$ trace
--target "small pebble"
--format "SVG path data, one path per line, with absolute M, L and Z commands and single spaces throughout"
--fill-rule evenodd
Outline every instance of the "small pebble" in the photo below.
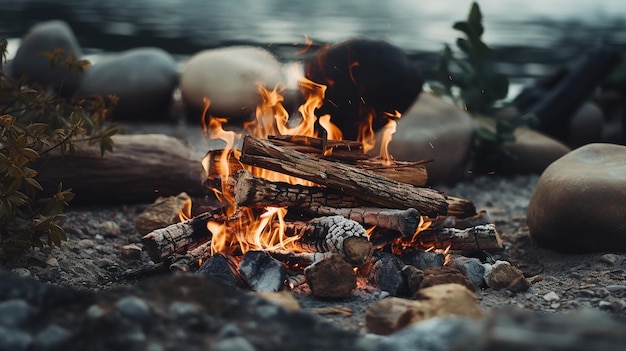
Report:
M 92 248 L 96 245 L 95 244 L 93 240 L 89 239 L 83 239 L 79 241 L 78 242 L 78 246 L 83 249 Z
M 43 330 L 38 333 L 35 338 L 35 343 L 38 347 L 36 348 L 39 350 L 54 350 L 66 344 L 72 337 L 72 333 L 66 329 L 62 327 L 55 324 L 51 324 Z
M 554 303 L 553 303 L 549 306 L 554 309 L 558 309 L 561 305 L 560 303 L 556 302 Z
M 140 259 L 142 250 L 140 247 L 134 244 L 130 244 L 122 246 L 121 250 L 121 254 L 122 258 L 127 259 Z
M 107 313 L 106 312 L 103 308 L 98 305 L 92 305 L 87 309 L 86 314 L 88 318 L 95 319 L 99 318 L 105 315 Z
M 46 260 L 46 264 L 50 266 L 57 267 L 60 265 L 55 257 L 50 257 Z
M 130 318 L 138 320 L 142 320 L 147 319 L 150 315 L 150 311 L 149 307 L 146 302 L 142 299 L 134 296 L 129 296 L 121 299 L 117 302 L 115 306 L 120 313 Z
M 612 309 L 613 306 L 611 302 L 605 301 L 603 300 L 599 302 L 598 305 L 599 308 L 604 310 L 608 310 Z
M 610 292 L 621 292 L 626 291 L 626 285 L 609 285 L 605 288 Z
M 560 300 L 559 296 L 553 291 L 551 291 L 543 296 L 543 299 L 548 302 L 552 302 Z
M 198 305 L 191 303 L 177 301 L 173 301 L 169 306 L 169 312 L 175 315 L 180 316 L 191 315 L 200 313 L 201 309 Z
M 24 268 L 14 268 L 16 269 L 12 269 L 12 272 L 21 277 L 31 277 L 32 275 L 30 271 L 28 269 Z
M 601 262 L 611 265 L 613 265 L 617 263 L 622 259 L 623 259 L 623 256 L 618 255 L 614 254 L 605 254 L 601 256 L 600 256 L 598 260 Z
M 29 318 L 32 313 L 32 307 L 25 300 L 19 299 L 12 299 L 0 303 L 0 325 L 11 326 L 17 326 L 22 324 Z
M 101 230 L 103 235 L 106 236 L 112 237 L 116 237 L 120 236 L 121 233 L 120 226 L 116 223 L 112 221 L 106 221 L 99 224 L 98 229 Z

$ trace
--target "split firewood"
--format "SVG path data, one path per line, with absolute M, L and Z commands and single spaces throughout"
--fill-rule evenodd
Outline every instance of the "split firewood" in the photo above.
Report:
M 357 167 L 313 157 L 305 154 L 284 149 L 264 140 L 250 136 L 245 136 L 240 159 L 242 163 L 271 170 L 314 182 L 347 193 L 361 200 L 381 207 L 402 209 L 415 208 L 422 214 L 431 217 L 447 214 L 448 205 L 445 194 L 434 189 L 416 187 L 409 184 L 398 182 L 362 169 Z
M 340 254 L 346 261 L 357 267 L 362 265 L 368 260 L 372 253 L 372 245 L 369 241 L 364 228 L 357 222 L 338 216 L 330 216 L 317 218 L 307 222 L 294 222 L 286 223 L 285 228 L 285 234 L 289 236 L 301 236 L 296 242 L 303 250 L 311 252 L 332 252 Z
M 376 157 L 364 160 L 360 160 L 356 162 L 357 166 L 366 170 L 399 182 L 409 184 L 416 186 L 426 186 L 428 179 L 427 171 L 424 164 L 433 161 L 431 160 L 416 161 L 414 162 L 408 161 L 388 160 L 384 160 L 379 157 Z
M 323 138 L 294 135 L 286 135 L 282 136 L 269 136 L 268 141 L 275 145 L 299 152 L 317 155 L 323 157 L 351 162 L 358 160 L 362 160 L 369 159 L 371 156 L 365 153 L 362 142 L 346 140 L 328 140 Z
M 459 218 L 464 218 L 476 215 L 476 208 L 472 200 L 466 199 L 450 196 L 448 196 L 447 199 L 448 205 L 448 209 L 447 216 L 453 216 Z
M 206 225 L 209 221 L 224 221 L 225 217 L 221 209 L 210 212 L 206 212 L 189 220 L 171 225 L 167 227 L 155 230 L 145 235 L 142 239 L 142 241 L 151 259 L 156 263 L 161 262 L 170 255 L 176 253 L 185 253 L 194 248 L 212 239 L 212 234 Z
M 400 232 L 404 236 L 411 236 L 416 232 L 420 224 L 421 217 L 419 213 L 416 209 L 410 208 L 406 210 L 373 208 L 369 207 L 347 208 L 337 208 L 325 206 L 311 206 L 302 210 L 306 213 L 321 216 L 339 215 L 357 222 L 363 225 L 371 226 L 375 226 Z
M 207 259 L 211 257 L 211 239 L 198 246 L 188 251 L 183 255 L 175 259 L 171 259 L 171 262 L 169 266 L 169 270 L 173 272 L 183 272 L 196 271 L 202 264 Z
M 461 251 L 490 250 L 503 249 L 503 242 L 494 224 L 485 224 L 463 229 L 451 228 L 427 229 L 419 233 L 416 238 L 420 247 L 439 249 L 445 249 L 450 247 L 450 250 Z
M 269 206 L 280 207 L 307 207 L 316 206 L 345 207 L 356 207 L 361 206 L 362 202 L 351 196 L 332 189 L 289 184 L 284 182 L 274 182 L 261 178 L 253 176 L 250 172 L 244 171 L 239 172 L 235 192 L 235 200 L 238 206 L 253 207 L 265 207 Z

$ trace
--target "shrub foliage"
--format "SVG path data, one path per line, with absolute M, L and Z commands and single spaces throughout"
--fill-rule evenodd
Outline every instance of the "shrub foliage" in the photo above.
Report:
M 59 223 L 64 218 L 62 212 L 74 196 L 73 192 L 59 184 L 56 189 L 43 189 L 37 179 L 37 161 L 50 152 L 59 152 L 69 157 L 82 146 L 99 143 L 102 156 L 107 151 L 113 151 L 113 137 L 120 129 L 106 122 L 110 110 L 115 104 L 115 98 L 98 97 L 65 99 L 43 87 L 25 84 L 25 79 L 11 79 L 4 72 L 7 42 L 1 39 L 0 48 L 2 55 L 0 59 L 0 260 L 4 261 L 18 258 L 31 248 L 47 245 L 60 245 L 67 236 Z M 68 68 L 68 74 L 82 74 L 90 63 L 84 60 L 78 60 L 74 54 L 65 55 L 61 49 L 42 54 L 49 58 L 51 67 L 61 65 Z

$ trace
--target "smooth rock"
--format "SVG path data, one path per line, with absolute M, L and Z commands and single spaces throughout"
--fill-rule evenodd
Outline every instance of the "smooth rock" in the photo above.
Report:
M 572 147 L 579 147 L 586 144 L 599 142 L 602 141 L 602 133 L 604 128 L 605 120 L 603 112 L 595 103 L 589 102 L 585 102 L 572 116 L 569 123 L 568 145 Z
M 176 62 L 170 54 L 159 48 L 150 48 L 137 48 L 115 55 L 103 58 L 88 69 L 77 92 L 78 96 L 100 95 L 104 97 L 114 95 L 118 97 L 118 102 L 111 116 L 112 121 L 168 120 L 172 98 L 172 93 L 178 82 L 179 74 L 176 68 Z
M 424 80 L 417 66 L 401 49 L 386 41 L 360 38 L 355 38 L 320 49 L 306 65 L 306 78 L 326 86 L 324 103 L 315 114 L 319 116 L 329 114 L 333 123 L 342 130 L 344 139 L 356 141 L 359 134 L 359 124 L 369 126 L 368 118 L 373 118 L 373 131 L 378 130 L 388 122 L 386 115 L 398 112 L 402 114 L 416 101 L 421 91 Z
M 29 350 L 33 342 L 33 337 L 28 333 L 18 330 L 0 325 L 0 351 L 24 351 Z
M 558 295 L 553 291 L 551 291 L 543 296 L 543 299 L 547 302 L 552 302 L 559 301 L 560 299 Z
M 148 318 L 151 314 L 150 309 L 146 302 L 142 299 L 135 296 L 127 296 L 117 301 L 115 305 L 118 311 L 123 315 L 135 320 L 144 320 Z
M 256 350 L 252 344 L 247 340 L 243 337 L 239 336 L 238 337 L 234 337 L 221 340 L 214 344 L 211 349 L 215 351 L 254 351 Z
M 432 94 L 422 93 L 417 101 L 400 119 L 395 133 L 389 146 L 389 151 L 396 160 L 405 161 L 415 161 L 433 159 L 433 162 L 425 164 L 428 174 L 428 180 L 430 184 L 456 181 L 466 174 L 472 143 L 474 124 L 470 115 L 458 107 Z M 381 131 L 377 135 L 377 140 L 382 139 Z M 377 154 L 376 150 L 371 154 Z
M 273 89 L 277 84 L 284 84 L 284 78 L 281 63 L 268 51 L 250 46 L 235 46 L 223 48 L 206 50 L 193 55 L 183 69 L 180 79 L 180 88 L 183 99 L 188 109 L 188 120 L 199 123 L 204 105 L 203 98 L 207 97 L 210 101 L 209 115 L 230 118 L 236 120 L 246 120 L 255 115 L 256 108 L 261 102 L 257 84 L 261 83 L 269 89 Z
M 320 298 L 340 299 L 349 297 L 356 286 L 356 277 L 352 265 L 348 263 L 338 254 L 333 254 L 332 256 L 317 262 L 307 267 L 304 272 L 308 284 L 313 295 Z
M 515 173 L 530 174 L 538 174 L 544 171 L 550 164 L 570 151 L 570 148 L 557 140 L 531 129 L 521 127 L 516 129 L 514 133 L 516 141 L 503 143 L 502 149 L 510 156 L 509 160 L 501 165 L 502 168 Z
M 530 235 L 540 246 L 562 252 L 575 253 L 602 251 L 626 251 L 626 147 L 612 144 L 589 144 L 573 151 L 551 164 L 540 177 L 529 202 L 527 216 Z
M 37 350 L 48 351 L 53 350 L 57 350 L 61 347 L 69 342 L 72 337 L 72 333 L 67 329 L 55 324 L 51 324 L 37 334 L 34 341 Z
M 0 325 L 11 326 L 18 326 L 22 324 L 27 321 L 29 317 L 33 314 L 33 308 L 29 305 L 27 301 L 20 299 L 10 299 L 12 300 L 7 300 L 0 303 Z
M 378 334 L 389 334 L 424 320 L 437 317 L 459 316 L 473 318 L 480 318 L 483 314 L 476 295 L 465 287 L 458 284 L 444 284 L 422 289 L 418 293 L 415 300 L 408 300 L 394 297 L 381 300 L 371 304 L 366 313 L 366 325 L 369 331 Z
M 25 34 L 17 51 L 11 66 L 11 73 L 13 77 L 18 78 L 22 76 L 28 76 L 27 82 L 40 84 L 67 97 L 71 96 L 77 89 L 82 79 L 82 74 L 70 72 L 69 68 L 59 63 L 69 58 L 73 52 L 78 60 L 82 59 L 82 51 L 72 29 L 64 22 L 57 19 L 36 24 Z M 52 52 L 57 49 L 63 49 L 59 62 L 51 68 L 49 59 L 40 53 L 45 52 Z

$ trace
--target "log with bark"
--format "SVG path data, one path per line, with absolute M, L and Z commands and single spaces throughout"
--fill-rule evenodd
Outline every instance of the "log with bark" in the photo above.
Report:
M 334 189 L 328 188 L 294 185 L 283 182 L 273 182 L 263 178 L 255 177 L 247 171 L 239 171 L 236 176 L 235 195 L 237 205 L 248 207 L 264 207 L 271 206 L 303 209 L 321 207 L 347 208 L 364 207 L 371 207 L 375 205 L 359 199 Z M 476 208 L 471 200 L 448 196 L 447 201 L 449 214 L 461 218 L 469 217 L 476 214 Z M 412 207 L 402 207 L 400 202 L 396 208 L 404 210 Z
M 383 207 L 403 209 L 414 208 L 424 215 L 434 217 L 447 214 L 448 206 L 445 194 L 439 191 L 427 188 L 422 188 L 399 182 L 390 179 L 353 166 L 313 157 L 305 154 L 278 147 L 267 141 L 247 135 L 244 140 L 240 162 L 253 166 L 271 170 L 314 182 L 318 184 L 344 192 L 362 201 Z
M 168 226 L 151 232 L 145 235 L 142 239 L 143 244 L 153 262 L 161 262 L 167 257 L 176 253 L 184 254 L 212 239 L 213 234 L 207 227 L 208 221 L 217 221 L 222 222 L 226 219 L 221 209 L 211 212 L 206 212 L 191 219 Z
M 38 174 L 37 179 L 44 189 L 57 189 L 59 183 L 68 188 L 72 188 L 76 196 L 72 204 L 109 204 L 150 203 L 160 196 L 174 196 L 184 191 L 191 196 L 204 195 L 206 191 L 202 185 L 202 168 L 200 160 L 193 157 L 192 147 L 179 139 L 159 134 L 139 134 L 135 135 L 114 135 L 114 151 L 101 156 L 99 145 L 84 145 L 72 156 L 64 156 L 54 151 L 45 155 L 37 164 Z

